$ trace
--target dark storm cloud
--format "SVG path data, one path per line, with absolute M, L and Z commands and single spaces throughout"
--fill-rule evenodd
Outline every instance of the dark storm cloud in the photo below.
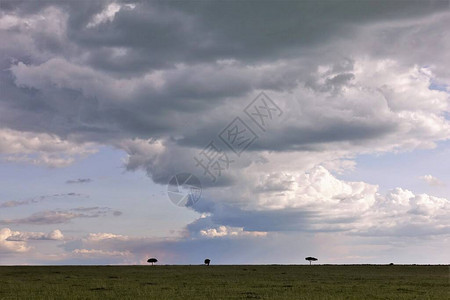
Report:
M 1 82 L 3 94 L 0 105 L 1 125 L 17 130 L 52 133 L 64 138 L 107 143 L 122 138 L 137 137 L 146 139 L 182 135 L 181 144 L 202 148 L 206 136 L 210 136 L 235 114 L 236 109 L 227 110 L 230 99 L 237 99 L 250 95 L 256 88 L 288 91 L 306 79 L 302 74 L 311 72 L 311 66 L 303 65 L 271 71 L 265 77 L 258 71 L 248 73 L 248 66 L 255 67 L 262 63 L 297 57 L 328 41 L 351 36 L 353 30 L 368 22 L 423 15 L 439 11 L 447 2 L 386 2 L 377 3 L 331 2 L 287 2 L 276 3 L 271 1 L 251 2 L 197 2 L 165 1 L 137 2 L 134 9 L 123 6 L 111 20 L 89 27 L 90 21 L 113 2 L 91 1 L 64 2 L 56 1 L 31 2 L 25 1 L 2 1 L 3 11 L 27 18 L 43 13 L 46 9 L 57 7 L 67 14 L 66 32 L 54 38 L 50 30 L 62 30 L 59 22 L 47 30 L 28 31 L 19 26 L 13 27 L 17 34 L 29 34 L 36 48 L 42 52 L 42 57 L 8 45 L 2 58 Z M 254 149 L 282 150 L 303 149 L 315 143 L 372 137 L 376 138 L 390 129 L 388 125 L 347 124 L 358 129 L 347 128 L 344 122 L 342 130 L 334 129 L 341 124 L 331 124 L 331 128 L 287 128 L 254 145 Z M 83 76 L 92 82 L 113 71 L 113 78 L 132 78 L 156 70 L 163 70 L 165 83 L 157 88 L 141 83 L 131 92 L 122 96 L 107 91 L 120 83 L 105 79 L 93 94 L 83 90 L 84 83 L 76 84 Z M 35 82 L 24 84 L 10 72 L 11 58 L 30 65 L 44 64 L 54 57 L 62 59 L 48 64 L 40 72 L 48 73 L 58 69 L 73 78 L 74 82 L 56 82 L 54 77 L 45 88 Z M 334 90 L 349 81 L 353 75 L 344 72 L 329 79 L 321 91 Z M 233 69 L 218 65 L 217 60 L 236 59 Z M 74 62 L 96 72 L 73 70 L 78 66 Z M 184 64 L 186 71 L 180 71 L 176 64 Z M 223 105 L 222 113 L 210 113 Z
M 136 9 L 122 9 L 117 12 L 113 21 L 103 23 L 91 28 L 86 28 L 93 16 L 107 7 L 113 1 L 41 1 L 37 2 L 21 1 L 2 1 L 2 9 L 7 12 L 14 12 L 25 16 L 36 13 L 51 6 L 58 6 L 69 14 L 68 25 L 68 38 L 86 51 L 88 63 L 96 68 L 115 72 L 122 75 L 141 74 L 144 70 L 166 68 L 178 63 L 198 63 L 230 58 L 252 62 L 297 56 L 299 47 L 312 47 L 326 40 L 352 34 L 350 25 L 376 21 L 412 17 L 440 11 L 448 7 L 448 1 L 380 1 L 366 1 L 362 2 L 346 1 L 321 2 L 307 1 L 245 1 L 241 2 L 201 1 L 190 2 L 176 1 L 136 1 Z M 130 51 L 119 59 L 110 47 L 122 47 Z M 132 3 L 124 0 L 121 4 Z
M 342 120 L 338 118 L 334 119 L 329 119 L 325 118 L 319 122 L 304 127 L 288 126 L 281 128 L 276 128 L 263 135 L 248 147 L 248 151 L 258 151 L 263 150 L 280 151 L 309 150 L 320 151 L 328 147 L 326 144 L 342 142 L 359 143 L 382 137 L 396 130 L 398 125 L 392 122 L 368 124 L 363 121 Z M 210 139 L 215 138 L 220 131 L 218 129 L 216 134 L 211 134 L 211 128 L 205 128 L 205 132 L 201 133 L 197 131 L 193 134 L 186 135 L 184 138 L 177 141 L 180 145 L 197 147 L 203 144 L 206 145 L 207 136 Z M 310 117 L 305 117 L 306 121 Z M 324 143 L 324 146 L 319 145 Z
M 400 1 L 378 1 L 366 2 L 343 1 L 325 2 L 303 1 L 244 1 L 240 2 L 202 1 L 189 2 L 177 1 L 159 1 L 145 2 L 138 2 L 135 10 L 120 10 L 111 24 L 102 24 L 90 30 L 84 29 L 97 6 L 92 5 L 80 10 L 72 10 L 69 20 L 69 37 L 85 47 L 93 50 L 88 63 L 102 69 L 128 73 L 142 72 L 147 68 L 165 68 L 180 62 L 185 63 L 209 62 L 221 59 L 234 59 L 254 62 L 298 55 L 299 47 L 311 47 L 336 36 L 351 35 L 349 25 L 383 19 L 395 19 L 415 16 L 438 11 L 449 6 L 447 1 L 433 1 L 426 4 L 421 1 L 406 2 Z M 125 47 L 130 49 L 130 53 L 119 59 L 103 48 L 107 47 Z

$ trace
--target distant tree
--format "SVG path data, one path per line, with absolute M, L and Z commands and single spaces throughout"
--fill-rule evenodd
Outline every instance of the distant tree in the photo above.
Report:
M 210 259 L 205 259 L 204 262 L 205 265 L 209 266 L 210 264 Z
M 394 263 L 390 263 L 389 265 L 394 265 Z
M 147 260 L 147 262 L 152 264 L 153 266 L 155 262 L 156 263 L 158 260 L 155 258 L 151 258 Z
M 310 262 L 310 266 L 312 261 L 317 261 L 318 259 L 314 257 L 307 257 L 304 259 Z

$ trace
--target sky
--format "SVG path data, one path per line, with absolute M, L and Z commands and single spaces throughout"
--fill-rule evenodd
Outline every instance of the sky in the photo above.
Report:
M 450 228 L 450 20 L 450 1 L 73 1 L 2 1 L 0 5 L 0 265 L 145 264 L 148 258 L 156 257 L 160 264 L 201 264 L 206 257 L 214 264 L 308 264 L 304 257 L 313 256 L 325 264 L 397 263 L 402 264 L 450 264 Z

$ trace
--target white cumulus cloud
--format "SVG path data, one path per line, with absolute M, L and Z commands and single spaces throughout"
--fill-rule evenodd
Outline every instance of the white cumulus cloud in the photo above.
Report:
M 427 175 L 421 176 L 420 179 L 421 179 L 427 183 L 431 186 L 445 186 L 445 183 L 438 178 L 435 177 L 429 174 Z

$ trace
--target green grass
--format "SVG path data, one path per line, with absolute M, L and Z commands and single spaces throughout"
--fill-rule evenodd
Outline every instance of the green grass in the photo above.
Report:
M 449 288 L 449 266 L 421 266 L 341 265 L 285 266 L 281 265 L 263 266 L 212 266 L 92 266 L 0 267 L 0 299 L 165 299 L 169 300 L 184 299 L 365 299 L 450 299 Z

